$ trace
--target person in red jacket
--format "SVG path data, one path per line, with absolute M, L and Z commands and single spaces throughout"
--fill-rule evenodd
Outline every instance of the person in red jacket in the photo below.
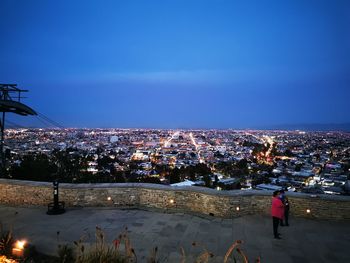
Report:
M 272 202 L 271 213 L 273 221 L 273 230 L 274 238 L 277 239 L 281 239 L 280 236 L 280 234 L 278 232 L 278 227 L 280 220 L 283 220 L 284 216 L 284 205 L 282 201 L 278 197 L 280 193 L 279 191 L 274 191 L 273 194 Z

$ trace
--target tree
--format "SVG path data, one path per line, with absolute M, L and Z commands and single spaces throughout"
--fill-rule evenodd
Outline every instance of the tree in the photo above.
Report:
M 55 163 L 58 167 L 57 175 L 59 179 L 63 182 L 74 182 L 84 175 L 86 176 L 87 174 L 86 169 L 87 171 L 88 165 L 88 159 L 81 154 L 77 153 L 72 153 L 66 150 L 67 151 L 59 151 L 57 150 L 53 152 L 53 159 Z
M 97 164 L 98 164 L 97 166 L 99 170 L 110 169 L 111 164 L 115 162 L 115 160 L 110 158 L 109 156 L 102 156 L 102 157 L 97 159 Z
M 178 168 L 174 168 L 176 169 L 173 169 L 170 173 L 169 180 L 171 185 L 172 184 L 181 182 L 180 174 L 180 170 Z
M 295 171 L 297 172 L 301 171 L 302 165 L 303 164 L 296 164 L 295 167 Z
M 145 183 L 160 184 L 161 184 L 161 182 L 159 178 L 157 177 L 143 177 L 145 178 L 141 178 L 140 181 L 140 182 Z
M 204 183 L 205 181 L 205 186 L 210 188 L 211 186 L 212 188 L 212 184 L 211 177 L 208 175 L 204 175 L 203 178 Z
M 214 157 L 218 158 L 222 158 L 225 156 L 222 154 L 218 151 L 217 150 L 214 154 Z
M 315 153 L 317 154 L 314 154 L 314 156 L 317 162 L 319 162 L 321 157 L 319 153 Z
M 241 161 L 240 159 L 236 165 L 238 168 L 243 170 L 244 168 L 244 170 L 247 169 L 248 161 L 245 159 L 241 159 Z
M 23 157 L 20 164 L 10 167 L 10 177 L 14 179 L 28 180 L 39 181 L 53 181 L 58 168 L 54 163 L 50 161 L 47 155 L 43 154 L 33 154 L 35 155 L 30 154 Z
M 216 178 L 214 180 L 213 187 L 216 187 L 218 185 L 219 179 L 217 175 L 216 173 L 214 178 Z
M 284 153 L 285 156 L 292 157 L 294 155 L 290 149 L 286 149 Z
M 112 165 L 110 169 L 110 172 L 113 179 L 113 182 L 118 183 L 125 183 L 126 179 L 125 181 L 125 175 L 123 171 L 117 171 L 115 167 Z

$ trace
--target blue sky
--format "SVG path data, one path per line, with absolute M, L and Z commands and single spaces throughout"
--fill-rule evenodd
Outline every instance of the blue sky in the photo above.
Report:
M 350 1 L 343 0 L 239 1 L 190 1 L 135 1 L 37 1 L 1 0 L 0 5 L 0 59 L 0 83 L 16 83 L 22 88 L 29 89 L 28 98 L 24 101 L 37 110 L 68 127 L 139 127 L 172 128 L 244 128 L 293 123 L 333 123 L 350 122 L 349 111 L 350 87 Z M 35 120 L 9 116 L 10 120 L 28 125 Z

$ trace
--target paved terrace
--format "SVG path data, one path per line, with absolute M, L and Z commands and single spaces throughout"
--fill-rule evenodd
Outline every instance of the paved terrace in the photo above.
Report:
M 122 210 L 115 208 L 71 208 L 65 214 L 53 216 L 46 215 L 45 207 L 36 207 L 28 208 L 0 205 L 0 221 L 5 228 L 13 227 L 15 234 L 20 238 L 27 238 L 40 252 L 55 255 L 58 243 L 71 243 L 81 237 L 85 232 L 91 236 L 88 241 L 93 242 L 95 227 L 100 226 L 105 232 L 109 243 L 122 232 L 126 225 L 129 230 L 129 236 L 140 262 L 146 262 L 146 258 L 152 248 L 158 246 L 159 251 L 158 258 L 160 262 L 180 262 L 181 256 L 180 249 L 181 245 L 188 256 L 186 262 L 194 262 L 195 256 L 200 254 L 202 250 L 191 245 L 193 241 L 200 242 L 205 245 L 215 256 L 210 262 L 223 262 L 223 257 L 234 240 L 243 240 L 244 244 L 241 247 L 246 253 L 252 263 L 259 255 L 262 262 L 281 262 L 285 263 L 296 262 L 350 262 L 350 221 L 328 221 L 315 219 L 291 218 L 289 227 L 280 228 L 283 240 L 276 240 L 272 238 L 272 226 L 271 217 L 264 215 L 248 215 L 232 219 L 223 219 L 211 217 L 200 217 L 192 215 L 179 213 L 168 214 L 157 211 L 129 210 Z M 57 231 L 61 232 L 57 241 Z

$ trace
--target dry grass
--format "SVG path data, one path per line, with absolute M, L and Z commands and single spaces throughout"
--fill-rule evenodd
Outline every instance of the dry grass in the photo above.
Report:
M 79 240 L 74 242 L 75 248 L 75 253 L 74 260 L 72 260 L 72 254 L 70 249 L 66 246 L 61 247 L 60 259 L 59 263 L 67 263 L 71 262 L 80 263 L 110 263 L 114 262 L 121 263 L 130 263 L 137 262 L 137 256 L 128 235 L 128 231 L 127 227 L 117 238 L 113 240 L 112 244 L 106 244 L 105 239 L 105 235 L 103 231 L 100 227 L 96 227 L 95 236 L 95 243 L 87 247 L 84 244 L 88 237 L 87 235 L 83 235 Z M 229 247 L 223 259 L 223 263 L 236 262 L 248 263 L 249 261 L 246 255 L 239 246 L 243 243 L 241 240 L 237 240 Z M 194 261 L 189 261 L 186 256 L 185 249 L 180 247 L 181 256 L 180 263 L 192 262 L 199 263 L 208 263 L 214 256 L 214 254 L 208 250 L 204 244 L 197 242 L 193 242 L 191 246 L 200 248 L 202 251 L 195 257 Z M 158 248 L 156 247 L 150 251 L 150 255 L 147 260 L 147 263 L 158 263 L 157 256 L 158 252 Z M 260 263 L 260 258 L 256 258 L 255 262 Z
M 223 262 L 226 263 L 230 262 L 230 256 L 232 255 L 233 258 L 233 262 L 238 262 L 249 263 L 248 257 L 246 255 L 243 251 L 239 246 L 243 243 L 241 240 L 237 240 L 230 246 L 225 255 L 224 260 Z M 255 261 L 256 263 L 260 263 L 260 257 L 258 257 Z M 234 254 L 235 250 L 236 251 L 239 257 L 237 259 L 236 256 Z
M 228 262 L 230 256 L 234 250 L 238 245 L 242 244 L 242 241 L 240 240 L 235 241 L 231 246 L 230 246 L 225 255 L 224 260 L 223 262 L 226 263 Z
M 194 242 L 193 241 L 192 246 L 197 247 L 201 247 L 203 250 L 203 252 L 198 255 L 195 261 L 195 263 L 206 263 L 208 262 L 210 258 L 214 257 L 214 254 L 210 252 L 209 251 L 205 245 L 198 242 Z
M 157 262 L 157 257 L 158 247 L 154 247 L 156 248 L 153 248 L 150 254 L 150 256 L 148 260 L 147 259 L 147 263 L 157 263 L 158 261 Z
M 95 242 L 91 245 L 86 245 L 86 242 L 89 237 L 88 235 L 84 235 L 78 240 L 74 242 L 74 247 L 67 245 L 60 245 L 58 252 L 59 259 L 58 260 L 59 263 L 132 263 L 137 262 L 137 257 L 128 234 L 128 228 L 125 228 L 111 244 L 106 244 L 106 237 L 104 232 L 98 225 L 95 230 Z M 15 263 L 19 261 L 10 259 L 11 255 L 11 251 L 14 241 L 11 230 L 5 233 L 2 233 L 0 241 L 0 263 Z M 239 246 L 243 243 L 241 240 L 237 240 L 229 247 L 223 259 L 223 263 L 236 262 L 248 263 L 249 261 L 246 255 Z M 199 263 L 208 263 L 214 256 L 214 254 L 210 252 L 204 244 L 197 242 L 193 242 L 191 246 L 200 248 L 202 251 L 195 257 L 194 261 L 187 259 L 184 247 L 180 247 L 181 255 L 180 263 L 192 262 Z M 150 252 L 147 263 L 157 263 L 160 261 L 157 259 L 158 251 L 158 247 L 154 247 Z M 257 263 L 261 262 L 259 257 L 254 261 Z M 59 232 L 57 232 L 57 239 L 59 239 Z
M 0 255 L 3 255 L 8 257 L 11 256 L 12 248 L 14 244 L 15 241 L 13 236 L 12 234 L 12 230 L 8 231 L 4 231 L 2 226 L 0 223 Z
M 89 235 L 84 235 L 78 240 L 74 242 L 74 249 L 72 250 L 68 245 L 59 246 L 59 262 L 62 263 L 71 263 L 69 262 L 82 263 L 128 263 L 137 262 L 137 258 L 134 249 L 131 244 L 130 238 L 128 236 L 128 232 L 127 227 L 112 243 L 107 245 L 104 231 L 99 227 L 97 226 L 95 230 L 95 241 L 93 245 L 86 246 L 85 242 L 87 241 Z M 152 253 L 151 259 L 150 263 L 157 262 L 155 261 L 157 250 L 156 248 Z M 73 251 L 74 250 L 74 253 L 70 253 Z
M 243 243 L 241 240 L 237 240 L 229 247 L 224 257 L 223 261 L 224 263 L 235 262 L 239 262 L 248 263 L 249 261 L 247 256 L 246 255 L 239 246 Z M 209 251 L 205 245 L 198 242 L 193 242 L 192 245 L 194 247 L 198 247 L 202 249 L 202 251 L 199 255 L 198 254 L 194 260 L 195 263 L 205 263 L 210 262 L 211 259 L 214 258 L 214 254 Z M 185 251 L 183 247 L 180 247 L 181 257 L 180 263 L 192 262 L 194 261 L 189 261 L 189 259 L 187 259 Z M 255 260 L 256 263 L 260 263 L 260 257 Z

